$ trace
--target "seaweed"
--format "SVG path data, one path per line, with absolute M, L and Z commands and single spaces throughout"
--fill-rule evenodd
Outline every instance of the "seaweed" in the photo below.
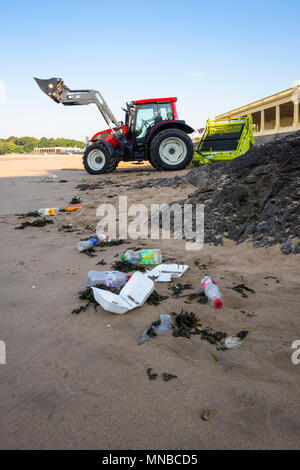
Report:
M 35 217 L 40 217 L 40 215 L 36 212 L 29 212 L 27 213 L 16 214 L 14 215 L 18 217 L 19 218 L 23 218 L 32 217 L 37 218 Z
M 182 312 L 178 314 L 174 313 L 173 312 L 175 325 L 174 327 L 173 334 L 174 337 L 180 337 L 178 336 L 184 337 L 190 339 L 191 335 L 198 334 L 196 328 L 199 324 L 199 319 L 197 318 L 196 317 L 194 313 L 190 312 L 186 312 L 180 311 Z
M 210 344 L 217 345 L 221 343 L 221 341 L 227 337 L 227 333 L 220 331 L 215 332 L 211 332 L 207 329 L 202 329 L 204 330 L 199 331 L 199 333 L 201 336 L 201 340 L 207 340 Z
M 206 304 L 208 301 L 208 299 L 205 294 L 203 290 L 200 291 L 195 293 L 193 293 L 188 295 L 187 301 L 185 301 L 185 303 L 189 304 L 191 303 L 198 298 L 197 302 L 201 304 Z
M 87 301 L 86 305 L 80 307 L 72 311 L 71 314 L 78 314 L 86 310 L 90 304 L 93 304 L 95 310 L 97 309 L 98 305 L 94 298 L 93 291 L 91 287 L 88 287 L 82 291 L 79 291 L 78 295 L 80 300 L 85 300 Z M 95 286 L 104 290 L 108 290 L 113 293 L 117 294 L 119 293 L 119 289 L 105 286 L 107 285 L 99 285 Z
M 82 202 L 80 196 L 73 196 L 70 202 L 68 203 L 71 204 L 80 204 Z
M 164 300 L 168 299 L 168 296 L 163 296 L 159 294 L 158 294 L 156 290 L 154 290 L 150 296 L 149 296 L 147 300 L 146 299 L 147 304 L 156 306 L 158 305 Z
M 152 373 L 152 368 L 148 368 L 147 371 L 147 373 L 149 380 L 155 380 L 157 378 L 158 374 L 154 373 Z
M 52 224 L 55 223 L 51 220 L 43 219 L 38 219 L 33 222 L 29 222 L 27 221 L 22 223 L 20 226 L 16 227 L 15 228 L 15 229 L 22 230 L 29 226 L 36 227 L 43 227 L 48 224 Z
M 163 380 L 167 382 L 168 381 L 174 378 L 177 378 L 177 376 L 173 374 L 167 373 L 169 372 L 165 372 L 163 373 L 162 374 Z
M 240 331 L 238 334 L 237 332 L 237 337 L 241 339 L 242 341 L 248 334 L 248 330 L 244 330 Z
M 128 261 L 115 261 L 112 265 L 112 269 L 126 273 L 127 273 L 131 271 L 144 271 L 145 267 L 145 266 L 137 264 L 126 262 Z
M 75 231 L 78 229 L 73 229 L 73 228 L 72 224 L 65 224 L 63 225 L 59 228 L 60 233 L 61 232 L 65 232 L 70 233 Z
M 203 263 L 202 264 L 200 259 L 196 259 L 194 262 L 194 266 L 195 265 L 201 270 L 206 270 L 207 268 L 207 264 Z
M 97 264 L 96 262 L 96 265 L 107 265 L 107 264 L 104 260 L 100 260 Z
M 249 296 L 243 291 L 252 292 L 250 293 L 254 293 L 256 292 L 252 289 L 248 287 L 243 283 L 232 287 L 228 287 L 228 289 L 234 290 L 234 291 L 239 293 L 243 296 L 242 297 L 246 298 Z
M 172 296 L 175 297 L 179 297 L 179 296 L 183 291 L 185 289 L 190 289 L 192 288 L 192 284 L 189 283 L 185 284 L 178 283 L 170 287 L 170 289 L 172 292 Z

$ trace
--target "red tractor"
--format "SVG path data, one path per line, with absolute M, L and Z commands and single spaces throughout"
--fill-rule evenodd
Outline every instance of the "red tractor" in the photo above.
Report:
M 83 156 L 83 163 L 87 172 L 91 174 L 99 174 L 115 170 L 121 160 L 141 162 L 147 160 L 158 170 L 181 170 L 191 163 L 194 153 L 194 149 L 192 141 L 189 136 L 194 130 L 182 120 L 178 120 L 176 105 L 177 97 L 140 100 L 126 103 L 125 116 L 125 123 L 118 122 L 98 90 L 70 90 L 59 77 L 47 80 L 35 79 L 38 85 L 51 99 L 66 106 L 91 104 L 95 103 L 99 109 L 109 128 L 107 130 L 96 133 L 88 143 Z

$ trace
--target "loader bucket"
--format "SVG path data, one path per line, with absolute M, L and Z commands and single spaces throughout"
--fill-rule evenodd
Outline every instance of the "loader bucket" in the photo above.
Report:
M 65 86 L 64 82 L 61 78 L 41 79 L 34 77 L 35 80 L 38 85 L 43 92 L 56 102 L 58 103 L 63 102 L 61 96 L 63 92 L 69 91 L 69 88 Z

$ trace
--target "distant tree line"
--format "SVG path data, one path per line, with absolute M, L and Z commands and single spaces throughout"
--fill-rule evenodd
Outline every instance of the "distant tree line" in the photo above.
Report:
M 39 139 L 32 137 L 18 137 L 12 136 L 7 139 L 0 139 L 0 154 L 13 153 L 20 153 L 20 154 L 33 152 L 34 148 L 39 147 L 39 148 L 48 147 L 73 147 L 84 148 L 86 144 L 82 141 L 72 139 L 60 138 L 55 139 L 43 137 Z

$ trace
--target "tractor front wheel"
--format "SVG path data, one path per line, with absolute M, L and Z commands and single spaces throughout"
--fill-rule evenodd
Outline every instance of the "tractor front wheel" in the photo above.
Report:
M 100 174 L 112 171 L 116 168 L 118 163 L 115 158 L 111 155 L 109 151 L 104 145 L 98 144 L 94 144 L 87 147 L 84 153 L 83 158 L 83 164 L 86 171 L 91 174 Z
M 194 149 L 192 141 L 186 133 L 178 129 L 167 129 L 169 130 L 164 130 L 157 134 L 153 139 L 150 146 L 150 163 L 154 166 L 159 169 L 171 171 L 179 170 L 183 169 L 190 164 L 194 154 Z

